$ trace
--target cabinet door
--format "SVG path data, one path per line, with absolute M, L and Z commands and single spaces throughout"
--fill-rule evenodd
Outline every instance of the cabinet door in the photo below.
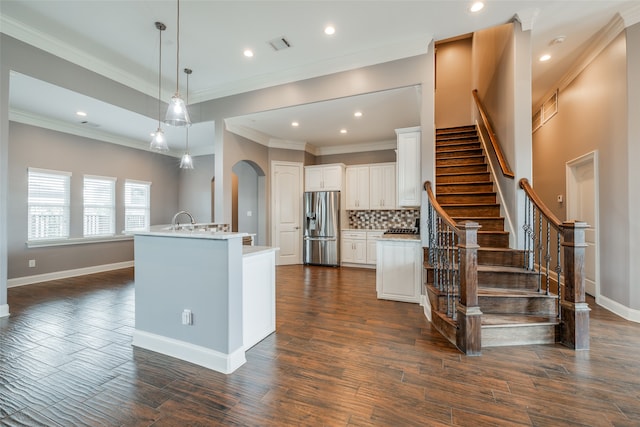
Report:
M 411 302 L 420 302 L 421 265 L 420 246 L 419 242 L 408 242 L 380 240 L 377 244 L 378 251 L 377 256 L 376 286 L 378 298 L 398 301 Z
M 371 231 L 367 233 L 367 264 L 376 265 L 377 259 L 377 240 L 381 238 L 384 233 L 383 231 Z
M 398 133 L 397 145 L 398 149 L 397 152 L 398 206 L 403 207 L 411 207 L 420 206 L 420 132 L 415 131 L 404 133 Z
M 322 191 L 323 173 L 322 168 L 318 167 L 305 167 L 305 191 Z
M 366 258 L 367 250 L 367 245 L 366 240 L 354 240 L 354 262 L 357 263 L 365 264 L 367 260 Z
M 396 200 L 396 169 L 394 164 L 386 164 L 384 165 L 372 165 L 370 168 L 370 181 L 371 185 L 370 190 L 370 209 L 394 209 L 397 207 Z
M 322 169 L 323 176 L 323 180 L 322 191 L 342 191 L 343 166 L 339 165 L 332 165 L 330 166 L 324 166 Z
M 354 240 L 346 238 L 342 238 L 341 255 L 341 259 L 342 263 L 353 263 L 355 258 L 354 255 L 354 243 L 353 245 Z
M 369 209 L 369 166 L 359 166 L 357 167 L 346 167 L 346 210 L 364 210 Z

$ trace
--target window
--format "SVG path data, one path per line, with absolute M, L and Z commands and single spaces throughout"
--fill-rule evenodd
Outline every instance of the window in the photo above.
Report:
M 108 177 L 101 177 L 85 175 L 83 187 L 84 212 L 83 219 L 83 233 L 85 237 L 112 235 L 115 234 L 115 185 L 116 179 Z
M 29 168 L 28 173 L 28 240 L 60 239 L 69 237 L 70 199 L 70 181 L 71 173 Z
M 151 183 L 131 180 L 125 180 L 125 231 L 132 231 L 148 229 L 150 224 L 150 189 Z

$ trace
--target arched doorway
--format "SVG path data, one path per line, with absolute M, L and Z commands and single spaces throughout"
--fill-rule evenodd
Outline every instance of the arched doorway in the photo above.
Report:
M 266 245 L 266 226 L 267 222 L 266 213 L 266 179 L 264 171 L 254 162 L 247 160 L 243 160 L 238 162 L 231 168 L 234 176 L 232 180 L 232 227 L 234 231 L 244 232 L 254 234 L 254 244 L 259 245 Z

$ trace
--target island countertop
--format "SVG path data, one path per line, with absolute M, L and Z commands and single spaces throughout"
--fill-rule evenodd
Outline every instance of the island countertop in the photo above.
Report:
M 182 227 L 178 229 L 173 229 L 171 225 L 156 225 L 147 230 L 133 232 L 134 235 L 160 236 L 165 237 L 187 238 L 206 239 L 224 240 L 236 238 L 241 238 L 249 235 L 248 233 L 240 232 L 235 232 L 215 231 L 205 228 L 197 228 L 191 229 L 186 227 Z

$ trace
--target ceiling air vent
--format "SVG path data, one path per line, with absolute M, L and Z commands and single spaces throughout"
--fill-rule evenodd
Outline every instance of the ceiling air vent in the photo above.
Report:
M 80 122 L 80 124 L 89 126 L 90 127 L 96 128 L 100 127 L 100 125 L 96 123 L 87 121 L 88 120 L 84 120 Z
M 275 51 L 279 51 L 285 49 L 290 48 L 291 46 L 288 40 L 283 36 L 268 41 L 268 43 Z

